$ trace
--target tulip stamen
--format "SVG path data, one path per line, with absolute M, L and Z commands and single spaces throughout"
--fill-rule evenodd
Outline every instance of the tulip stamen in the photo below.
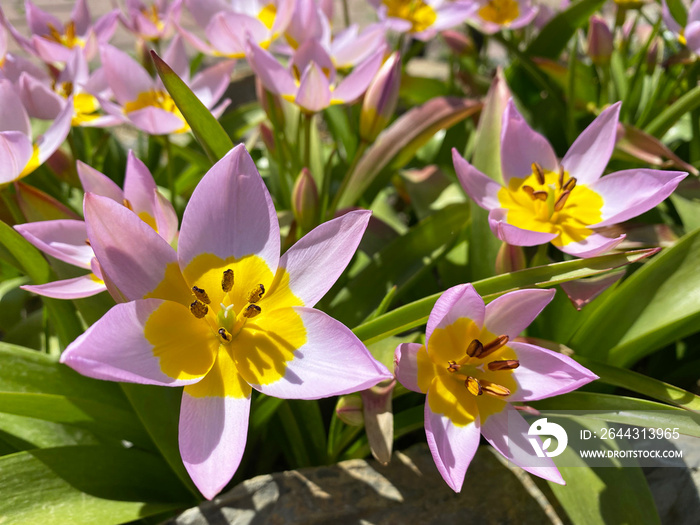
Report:
M 448 372 L 453 373 L 457 371 L 461 368 L 462 365 L 457 363 L 453 360 L 449 360 L 448 362 L 448 366 L 447 368 Z
M 264 284 L 258 284 L 249 292 L 247 300 L 250 303 L 257 303 L 261 299 L 265 292 Z
M 124 198 L 123 200 L 123 204 L 125 207 L 131 211 L 134 211 L 131 203 L 128 199 Z
M 483 346 L 483 351 L 478 357 L 479 359 L 483 359 L 494 352 L 506 345 L 510 338 L 506 335 L 501 335 L 492 341 Z
M 200 288 L 196 286 L 192 286 L 192 291 L 196 298 L 200 301 L 205 304 L 211 304 L 211 301 L 208 295 L 205 290 Z
M 481 388 L 484 393 L 497 397 L 505 397 L 511 394 L 510 390 L 504 386 L 482 379 L 480 383 Z
M 563 191 L 572 191 L 575 187 L 577 183 L 577 179 L 574 177 L 570 177 L 566 182 L 566 183 L 561 186 Z
M 230 343 L 232 340 L 232 336 L 227 330 L 223 328 L 219 328 L 218 333 L 221 342 L 225 344 Z
M 566 203 L 571 192 L 570 190 L 565 190 L 559 197 L 556 201 L 554 205 L 554 211 L 559 212 L 557 211 L 561 211 Z M 567 183 L 568 185 L 568 180 Z
M 532 166 L 533 173 L 535 174 L 537 182 L 541 185 L 545 185 L 545 175 L 543 169 L 537 162 L 533 162 L 531 168 Z
M 193 315 L 198 319 L 204 318 L 207 314 L 209 309 L 208 306 L 198 299 L 190 304 L 190 310 Z
M 468 357 L 478 357 L 483 351 L 483 344 L 477 339 L 473 339 L 467 348 L 466 353 Z
M 470 393 L 475 396 L 478 396 L 483 394 L 482 384 L 479 380 L 471 376 L 468 376 L 465 382 L 465 385 Z
M 254 304 L 250 304 L 244 308 L 242 312 L 243 317 L 247 319 L 253 318 L 261 313 L 261 309 L 258 305 Z
M 515 369 L 519 367 L 519 360 L 500 360 L 498 361 L 493 361 L 487 364 L 488 369 L 492 371 L 511 370 Z
M 232 269 L 228 269 L 223 272 L 221 283 L 222 290 L 227 293 L 232 290 L 234 283 L 234 273 Z

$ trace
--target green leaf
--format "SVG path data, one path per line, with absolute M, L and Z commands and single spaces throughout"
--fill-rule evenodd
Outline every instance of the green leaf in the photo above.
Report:
M 0 342 L 0 361 L 4 364 L 0 368 L 0 412 L 35 418 L 80 427 L 105 437 L 129 440 L 143 447 L 153 446 L 116 384 L 87 378 L 60 364 L 54 358 L 38 352 Z
M 399 286 L 399 291 L 446 253 L 467 226 L 469 218 L 469 208 L 462 204 L 454 204 L 443 208 L 419 223 L 408 232 L 390 243 L 383 249 L 374 255 L 370 263 L 335 296 L 328 313 L 332 316 L 351 326 L 359 323 L 368 313 L 379 305 L 389 289 L 394 285 Z
M 126 383 L 118 383 L 125 394 L 147 432 L 167 463 L 180 480 L 195 496 L 200 497 L 200 493 L 191 480 L 184 466 L 179 452 L 178 433 L 180 406 L 183 388 L 167 387 Z
M 194 135 L 202 146 L 212 163 L 216 162 L 235 146 L 221 125 L 206 107 L 177 75 L 153 50 L 151 54 L 158 73 L 165 87 L 190 127 Z
M 75 427 L 28 417 L 0 413 L 0 442 L 4 442 L 14 452 L 39 448 L 47 448 L 71 445 L 96 445 L 101 443 L 91 432 Z
M 553 59 L 557 59 L 573 36 L 577 29 L 587 24 L 591 15 L 597 12 L 606 0 L 582 0 L 571 4 L 569 8 L 559 13 L 550 20 L 544 28 L 538 32 L 537 36 L 526 49 L 526 55 Z
M 481 104 L 472 100 L 447 97 L 439 97 L 409 111 L 400 117 L 387 128 L 367 150 L 347 178 L 347 185 L 340 190 L 345 190 L 338 198 L 336 209 L 352 206 L 384 168 L 399 169 L 411 160 L 418 149 L 429 141 L 438 130 L 446 129 L 476 113 L 481 109 Z
M 609 458 L 607 467 L 589 467 L 573 448 L 567 447 L 562 454 L 553 459 L 566 483 L 566 487 L 549 481 L 549 486 L 574 525 L 604 525 L 612 523 L 631 523 L 643 525 L 656 525 L 660 523 L 652 495 L 641 468 L 629 466 L 622 467 L 618 458 Z M 582 417 L 576 419 L 579 429 L 600 430 L 602 424 Z M 613 449 L 620 449 L 615 440 L 607 440 L 605 444 Z M 576 466 L 559 466 L 559 464 L 574 465 Z
M 102 525 L 118 524 L 190 505 L 193 501 L 183 489 L 173 481 L 169 471 L 161 459 L 141 450 L 101 446 L 71 446 L 21 452 L 0 458 L 0 515 L 11 523 L 43 525 L 48 522 L 92 525 L 98 523 Z
M 4 222 L 0 220 L 0 243 L 11 255 L 15 262 L 8 260 L 8 262 L 27 274 L 35 284 L 44 284 L 50 281 L 51 271 L 47 262 L 38 250 L 27 241 L 18 233 Z M 42 301 L 46 307 L 54 328 L 62 346 L 67 346 L 84 331 L 74 309 L 69 301 L 64 301 L 42 297 Z
M 477 291 L 486 299 L 492 298 L 512 290 L 530 287 L 550 287 L 559 283 L 599 274 L 624 265 L 636 262 L 656 252 L 656 250 L 638 250 L 617 254 L 605 255 L 587 259 L 580 259 L 552 264 L 500 275 L 472 283 Z M 398 308 L 357 327 L 352 331 L 367 345 L 384 338 L 410 329 L 425 323 L 433 306 L 442 293 L 438 293 Z
M 653 136 L 660 138 L 675 124 L 686 114 L 700 107 L 700 86 L 696 86 L 658 114 L 656 118 L 645 127 L 644 131 Z
M 687 24 L 688 14 L 686 8 L 681 0 L 667 0 L 666 4 L 672 16 L 675 20 L 681 27 L 685 27 Z
M 578 353 L 601 362 L 627 367 L 647 355 L 662 347 L 697 331 L 700 318 L 700 294 L 688 292 L 700 289 L 700 274 L 697 270 L 697 262 L 700 257 L 700 230 L 695 230 L 682 238 L 673 246 L 663 251 L 620 285 L 614 294 L 585 321 L 567 344 Z

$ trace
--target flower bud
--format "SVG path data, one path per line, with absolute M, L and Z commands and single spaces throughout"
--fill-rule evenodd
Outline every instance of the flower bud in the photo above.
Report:
M 295 219 L 300 228 L 304 231 L 310 231 L 314 224 L 318 210 L 319 198 L 316 184 L 310 172 L 307 168 L 303 168 L 296 180 L 292 192 L 292 207 Z
M 270 120 L 276 127 L 283 128 L 285 124 L 285 116 L 280 97 L 266 90 L 259 78 L 256 75 L 256 95 L 261 106 Z
M 475 46 L 473 40 L 465 34 L 454 30 L 445 30 L 440 33 L 440 35 L 453 53 L 460 56 L 473 54 L 475 50 Z
M 341 421 L 350 426 L 361 426 L 364 424 L 363 405 L 363 400 L 359 394 L 352 394 L 339 397 L 336 407 L 336 414 Z
M 525 269 L 526 265 L 525 255 L 522 247 L 513 245 L 503 242 L 496 257 L 495 265 L 497 274 L 502 274 Z
M 368 87 L 364 99 L 360 119 L 360 137 L 367 142 L 372 142 L 386 126 L 393 115 L 397 105 L 401 76 L 401 59 L 398 53 L 394 52 L 384 63 Z
M 657 37 L 653 39 L 653 40 L 648 49 L 646 62 L 649 70 L 652 71 L 659 62 L 659 57 L 663 56 L 664 44 L 663 40 Z
M 613 50 L 613 36 L 604 19 L 595 15 L 590 18 L 587 44 L 588 42 L 588 54 L 594 64 L 600 66 L 609 64 L 611 55 Z
M 272 130 L 264 123 L 260 123 L 259 127 L 261 138 L 267 149 L 274 156 L 276 151 L 275 143 L 274 134 Z

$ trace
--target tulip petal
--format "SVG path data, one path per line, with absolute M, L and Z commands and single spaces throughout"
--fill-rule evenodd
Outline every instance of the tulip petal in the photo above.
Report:
M 592 233 L 580 242 L 572 242 L 562 246 L 555 244 L 560 250 L 571 255 L 584 258 L 597 256 L 610 250 L 619 244 L 625 238 L 624 234 L 616 238 L 610 238 L 596 233 Z
M 351 260 L 364 233 L 371 215 L 370 211 L 363 210 L 350 212 L 342 216 L 322 224 L 307 234 L 288 250 L 280 259 L 279 267 L 285 269 L 289 275 L 289 287 L 292 293 L 301 300 L 304 306 L 312 307 L 320 300 L 336 281 Z M 271 296 L 276 284 L 273 284 L 270 291 Z M 278 271 L 277 279 L 284 274 Z
M 500 184 L 478 170 L 469 163 L 453 148 L 452 153 L 454 167 L 459 180 L 462 187 L 467 194 L 472 199 L 481 207 L 488 210 L 494 209 L 500 207 L 500 202 L 498 198 L 498 193 L 501 188 Z
M 18 225 L 13 227 L 34 246 L 49 255 L 67 263 L 81 268 L 90 269 L 91 260 L 94 256 L 93 250 L 87 243 L 88 236 L 85 222 L 78 220 L 63 219 L 57 220 L 35 222 Z
M 485 310 L 484 325 L 490 332 L 496 335 L 507 335 L 511 340 L 516 337 L 531 324 L 531 323 L 549 303 L 557 292 L 553 289 L 528 289 L 526 290 L 517 290 L 504 295 L 496 299 L 487 305 Z
M 267 90 L 276 95 L 293 97 L 296 93 L 297 89 L 293 78 L 290 72 L 283 66 L 268 52 L 264 50 L 250 39 L 248 39 L 246 50 L 246 57 L 251 67 L 259 78 Z
M 39 8 L 32 1 L 25 0 L 25 7 L 27 23 L 32 33 L 38 35 L 43 35 L 49 32 L 49 26 L 52 26 L 58 30 L 63 29 L 63 24 L 53 15 Z
M 169 301 L 146 299 L 116 305 L 70 345 L 62 355 L 60 361 L 82 374 L 97 379 L 169 386 L 181 386 L 198 382 L 212 367 L 217 349 L 219 345 L 207 323 L 194 317 L 185 306 Z
M 453 287 L 444 292 L 436 302 L 430 314 L 426 328 L 426 341 L 429 341 L 433 331 L 437 328 L 443 328 L 451 325 L 461 318 L 466 318 L 475 322 L 479 328 L 483 326 L 485 311 L 484 301 L 471 284 L 461 284 Z
M 235 61 L 230 60 L 219 63 L 204 70 L 193 78 L 189 86 L 193 92 L 207 108 L 211 108 L 223 95 L 230 83 L 231 73 L 235 65 Z
M 342 103 L 351 102 L 360 97 L 367 89 L 372 80 L 381 66 L 384 53 L 385 47 L 383 44 L 376 52 L 359 65 L 344 79 L 338 84 L 332 94 L 333 101 Z
M 74 110 L 72 96 L 67 101 L 67 102 L 54 121 L 44 134 L 36 139 L 35 144 L 38 149 L 38 161 L 39 165 L 43 164 L 61 145 L 67 137 L 70 131 Z
M 0 134 L 0 184 L 8 183 L 17 179 L 32 157 L 33 151 L 33 146 L 28 136 L 18 131 L 2 131 Z M 0 109 L 0 117 L 2 116 Z
M 237 145 L 210 169 L 195 189 L 184 214 L 178 246 L 178 255 L 183 272 L 197 255 L 204 253 L 214 254 L 222 259 L 233 257 L 239 259 L 247 255 L 256 254 L 264 260 L 273 275 L 279 263 L 280 241 L 279 226 L 275 209 L 268 191 L 252 159 L 243 145 Z
M 539 232 L 522 229 L 506 222 L 507 210 L 500 208 L 491 210 L 489 214 L 488 219 L 491 230 L 499 239 L 509 244 L 516 246 L 533 246 L 548 243 L 557 237 L 556 233 Z
M 105 76 L 110 87 L 119 103 L 123 104 L 137 99 L 140 94 L 154 89 L 154 81 L 144 68 L 127 54 L 112 46 L 106 45 L 101 48 L 101 58 Z
M 636 169 L 616 172 L 608 175 L 591 184 L 590 189 L 600 195 L 605 200 L 601 211 L 603 220 L 591 227 L 596 228 L 616 224 L 637 216 L 649 210 L 667 198 L 687 175 L 687 173 L 655 170 L 649 169 Z
M 186 128 L 187 124 L 184 120 L 173 113 L 155 106 L 146 106 L 144 108 L 127 113 L 126 115 L 133 125 L 151 135 L 161 135 L 179 132 Z
M 178 217 L 171 202 L 163 196 L 157 189 L 154 193 L 154 203 L 156 230 L 160 236 L 164 238 L 169 244 L 177 237 L 178 231 Z
M 169 244 L 135 214 L 125 207 L 107 198 L 87 193 L 84 202 L 84 214 L 86 219 L 88 238 L 103 271 L 124 296 L 130 300 L 154 297 L 176 301 L 188 305 L 192 300 L 192 295 L 183 278 L 177 265 L 177 255 Z
M 244 351 L 234 353 L 238 370 L 248 383 L 264 394 L 285 399 L 316 399 L 355 392 L 371 387 L 383 380 L 393 378 L 393 374 L 373 358 L 361 341 L 344 325 L 319 310 L 303 307 L 276 310 L 273 318 L 261 319 L 255 331 L 244 329 L 235 340 Z M 295 314 L 299 316 L 301 323 L 291 321 L 285 318 Z M 297 343 L 303 334 L 302 344 Z M 270 372 L 270 367 L 274 367 L 274 372 Z
M 20 98 L 17 94 L 13 85 L 9 80 L 0 80 L 0 132 L 13 131 L 20 132 L 24 135 L 31 138 L 32 134 L 30 121 Z
M 157 189 L 154 179 L 150 172 L 144 163 L 134 155 L 133 150 L 129 150 L 125 175 L 124 186 L 124 197 L 130 204 L 133 211 L 146 222 L 149 223 L 141 214 L 146 214 L 150 217 L 151 227 L 155 227 L 154 195 Z
M 25 72 L 20 75 L 18 89 L 23 104 L 28 114 L 32 117 L 45 120 L 52 120 L 58 115 L 65 104 L 65 99 L 52 90 L 48 84 L 32 76 Z
M 472 422 L 464 426 L 455 425 L 448 417 L 433 413 L 426 401 L 425 410 L 425 428 L 428 445 L 438 470 L 447 484 L 456 492 L 460 492 L 463 484 L 466 471 L 478 448 L 480 437 L 480 422 L 478 417 Z
M 621 103 L 617 102 L 604 111 L 579 135 L 562 160 L 561 164 L 571 177 L 576 178 L 579 184 L 589 185 L 599 179 L 608 163 L 615 145 Z
M 317 112 L 329 106 L 331 102 L 331 96 L 330 85 L 328 79 L 315 62 L 311 62 L 303 72 L 294 102 L 302 108 L 310 112 Z
M 518 368 L 513 371 L 513 375 L 519 387 L 507 400 L 511 401 L 534 401 L 570 392 L 599 378 L 598 376 L 565 355 L 545 349 L 535 345 L 515 341 L 507 344 L 514 350 L 520 364 Z
M 107 197 L 121 204 L 124 199 L 124 193 L 118 185 L 108 177 L 90 166 L 78 160 L 77 163 L 77 172 L 83 188 L 86 193 L 93 193 L 100 196 Z
M 534 456 L 534 451 L 528 439 L 529 424 L 525 420 L 510 404 L 504 402 L 504 409 L 489 416 L 481 425 L 481 432 L 486 440 L 507 459 L 530 473 L 563 486 L 565 483 L 552 459 L 548 457 L 541 458 Z M 537 462 L 539 466 L 530 466 Z M 533 436 L 539 441 L 539 437 Z
M 182 399 L 179 426 L 179 448 L 183 462 L 194 483 L 207 499 L 212 499 L 232 478 L 239 465 L 245 449 L 250 408 L 251 389 L 236 372 L 235 366 L 226 351 L 219 351 L 216 363 L 204 379 L 196 384 L 185 387 Z
M 25 285 L 20 287 L 23 289 L 39 295 L 59 299 L 74 299 L 90 297 L 107 290 L 106 286 L 103 281 L 92 273 L 79 277 L 57 281 L 39 285 Z
M 402 385 L 412 391 L 425 393 L 420 388 L 418 384 L 418 353 L 424 345 L 416 343 L 402 343 L 395 349 L 394 359 L 395 367 L 394 372 L 397 379 Z
M 557 157 L 552 147 L 544 137 L 532 129 L 517 110 L 512 99 L 508 103 L 502 118 L 501 147 L 504 154 L 501 155 L 501 162 L 503 178 L 506 185 L 512 177 L 525 178 L 532 173 L 532 164 L 536 162 L 544 169 L 550 171 L 556 171 L 558 167 Z

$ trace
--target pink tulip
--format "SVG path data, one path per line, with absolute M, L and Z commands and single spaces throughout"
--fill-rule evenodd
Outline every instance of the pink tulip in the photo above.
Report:
M 487 34 L 493 34 L 505 29 L 518 29 L 530 24 L 535 18 L 537 14 L 537 8 L 533 7 L 530 0 L 477 0 L 477 8 L 469 18 L 469 23 L 473 25 L 480 31 Z
M 531 344 L 513 341 L 535 318 L 554 296 L 554 290 L 519 290 L 504 295 L 486 305 L 470 283 L 449 288 L 437 301 L 427 322 L 426 344 L 405 343 L 398 346 L 395 353 L 395 373 L 399 382 L 408 389 L 426 394 L 425 427 L 429 447 L 439 471 L 449 486 L 458 493 L 461 489 L 466 471 L 477 449 L 481 435 L 506 458 L 533 474 L 556 483 L 565 484 L 551 458 L 542 458 L 536 467 L 522 460 L 521 450 L 532 450 L 528 438 L 529 425 L 516 411 L 511 402 L 529 402 L 569 392 L 598 378 L 568 357 Z
M 380 20 L 384 22 L 388 28 L 399 32 L 411 34 L 415 38 L 421 40 L 428 40 L 432 38 L 440 31 L 457 26 L 464 22 L 477 7 L 474 2 L 462 0 L 456 1 L 440 0 L 370 0 L 377 10 Z
M 184 213 L 177 251 L 125 208 L 109 199 L 88 193 L 84 202 L 88 236 L 104 272 L 129 302 L 117 305 L 65 350 L 60 360 L 86 376 L 107 380 L 167 386 L 184 386 L 180 415 L 179 434 L 180 452 L 186 469 L 204 496 L 210 500 L 226 485 L 238 468 L 245 446 L 252 389 L 283 399 L 316 399 L 366 389 L 391 376 L 348 328 L 312 306 L 324 295 L 348 265 L 365 230 L 370 212 L 353 211 L 314 229 L 280 257 L 280 236 L 277 216 L 271 198 L 249 154 L 240 144 L 214 165 L 197 186 Z
M 603 236 L 596 229 L 620 223 L 650 210 L 670 195 L 687 173 L 646 169 L 634 169 L 617 172 L 601 177 L 615 145 L 620 103 L 615 104 L 604 111 L 582 132 L 560 162 L 546 139 L 529 127 L 511 100 L 503 114 L 501 138 L 501 161 L 504 186 L 477 170 L 453 150 L 453 159 L 458 177 L 466 193 L 480 206 L 488 211 L 491 230 L 500 239 L 515 246 L 532 246 L 550 242 L 566 253 L 580 257 L 592 257 L 612 249 L 624 239 L 624 235 L 614 238 Z
M 136 36 L 144 40 L 159 40 L 170 37 L 179 22 L 182 8 L 182 0 L 155 0 L 148 6 L 140 0 L 126 0 L 126 13 L 119 16 L 123 25 Z

